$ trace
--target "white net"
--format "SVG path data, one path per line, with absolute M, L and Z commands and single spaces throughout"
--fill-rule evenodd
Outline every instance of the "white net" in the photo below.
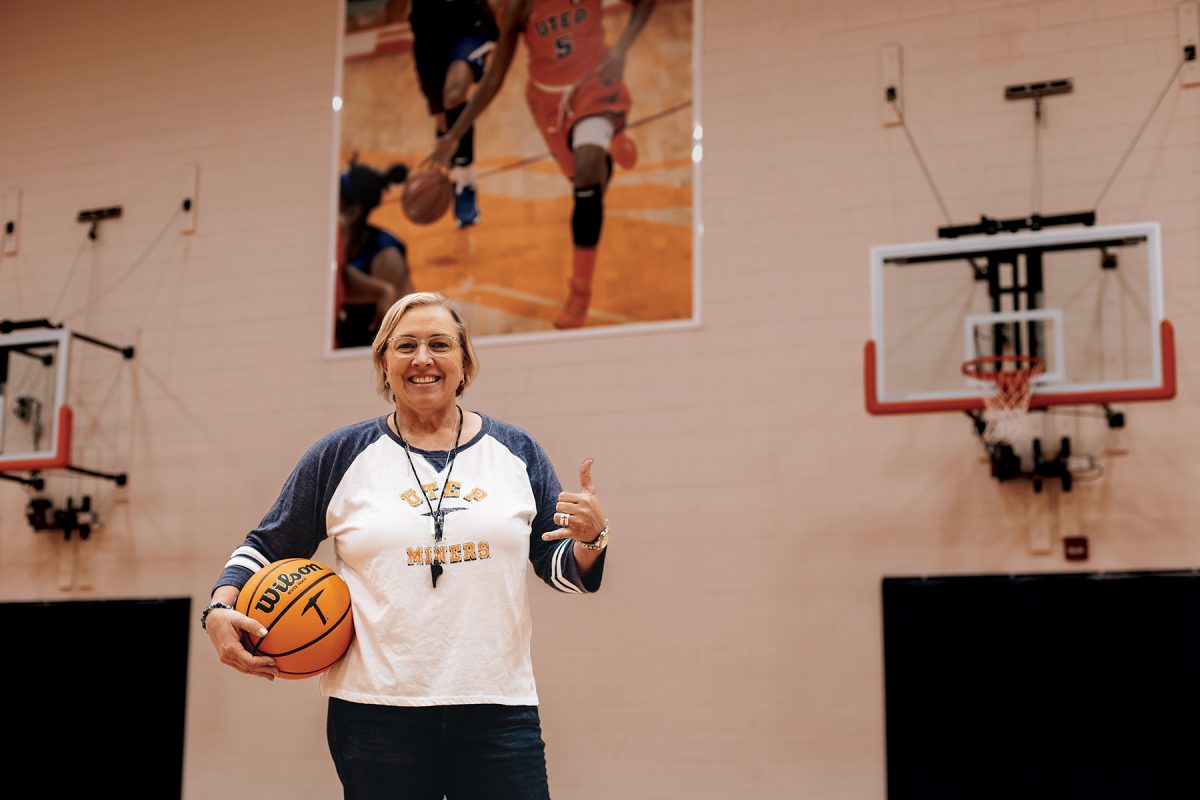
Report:
M 1038 358 L 1015 356 L 997 356 L 974 359 L 964 363 L 962 373 L 972 379 L 994 383 L 995 390 L 983 398 L 984 407 L 983 418 L 986 425 L 981 437 L 989 444 L 1004 442 L 1013 443 L 1024 429 L 1032 395 L 1032 381 L 1044 371 L 1044 363 Z

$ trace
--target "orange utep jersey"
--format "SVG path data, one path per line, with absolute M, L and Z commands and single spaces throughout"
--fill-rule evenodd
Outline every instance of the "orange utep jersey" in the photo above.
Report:
M 533 81 L 548 86 L 563 86 L 577 83 L 593 70 L 607 49 L 602 18 L 602 0 L 533 0 L 531 12 L 524 30 L 524 37 L 529 53 L 529 75 Z

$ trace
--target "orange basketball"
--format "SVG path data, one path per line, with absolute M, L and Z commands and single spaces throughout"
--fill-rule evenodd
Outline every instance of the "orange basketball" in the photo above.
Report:
M 271 564 L 257 572 L 240 591 L 235 608 L 263 625 L 269 631 L 263 638 L 243 632 L 243 643 L 253 655 L 273 657 L 281 678 L 296 679 L 311 677 L 328 669 L 345 653 L 353 636 L 353 623 L 349 591 L 344 581 L 329 568 L 310 559 L 285 559 Z
M 405 183 L 402 195 L 402 206 L 407 217 L 413 222 L 419 224 L 430 224 L 441 218 L 448 210 L 454 198 L 454 187 L 447 174 L 437 169 L 426 169 L 409 175 Z

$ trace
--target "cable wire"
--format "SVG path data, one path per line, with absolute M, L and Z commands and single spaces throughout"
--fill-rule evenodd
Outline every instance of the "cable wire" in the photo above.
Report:
M 1041 197 L 1041 175 L 1040 132 L 1042 121 L 1042 99 L 1039 94 L 1035 99 L 1033 149 L 1033 171 L 1031 207 L 1033 213 L 1040 213 Z
M 952 224 L 952 220 L 945 204 L 933 180 L 930 172 L 909 129 L 905 118 L 895 99 L 889 101 L 898 116 L 903 130 L 922 170 L 926 180 L 941 210 L 947 224 Z
M 1092 206 L 1093 210 L 1098 208 L 1128 159 L 1174 82 L 1186 62 L 1182 56 L 1176 67 L 1141 126 L 1135 135 L 1129 146 L 1119 161 L 1115 169 Z
M 158 243 L 183 212 L 182 207 L 177 207 L 175 211 L 145 249 L 125 271 L 121 276 L 104 288 L 100 292 L 81 307 L 63 316 L 61 322 L 69 319 L 90 308 L 121 285 L 143 262 L 150 254 Z
M 56 318 L 57 312 L 66 294 L 66 292 L 73 280 L 82 256 L 88 248 L 88 242 L 80 245 L 69 271 L 52 308 L 47 318 L 52 320 Z

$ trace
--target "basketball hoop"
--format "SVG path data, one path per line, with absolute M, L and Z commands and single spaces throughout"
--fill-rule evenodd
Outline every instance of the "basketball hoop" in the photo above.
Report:
M 962 374 L 971 379 L 995 384 L 996 390 L 983 398 L 984 406 L 983 418 L 986 425 L 981 437 L 989 444 L 1012 441 L 1020 431 L 1020 421 L 1028 413 L 1032 392 L 1032 381 L 1044 372 L 1045 366 L 1041 359 L 1030 356 L 1007 354 L 981 357 L 962 362 Z

